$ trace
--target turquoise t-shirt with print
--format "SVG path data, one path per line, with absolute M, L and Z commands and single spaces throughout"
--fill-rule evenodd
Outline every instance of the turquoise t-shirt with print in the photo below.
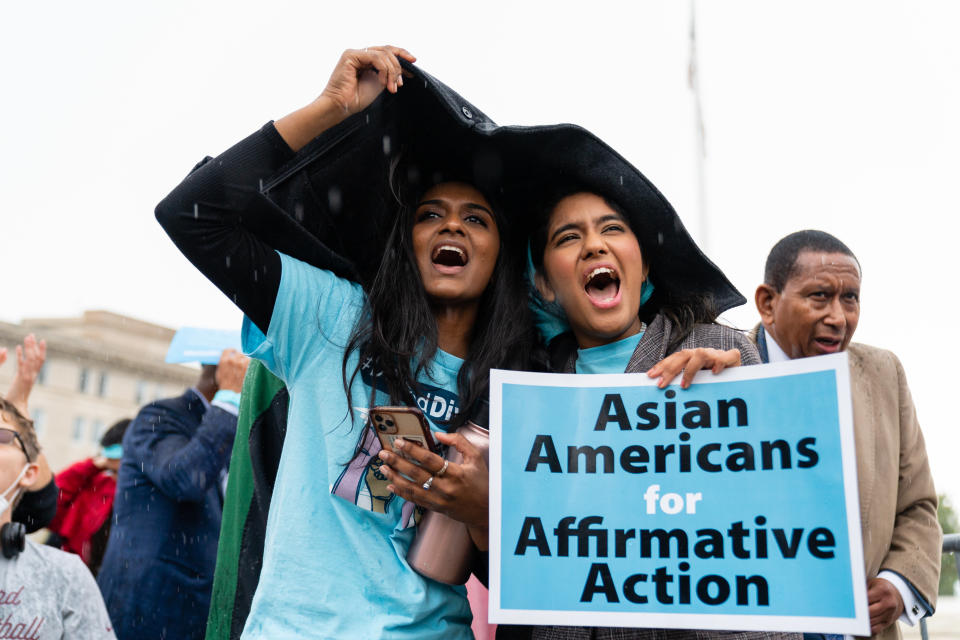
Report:
M 341 371 L 343 356 L 352 331 L 363 310 L 365 295 L 360 286 L 280 253 L 282 267 L 281 282 L 266 336 L 246 318 L 243 329 L 243 351 L 257 358 L 285 383 L 290 393 L 287 429 L 268 517 L 261 574 L 242 637 L 246 639 L 321 638 L 472 638 L 470 610 L 464 589 L 435 582 L 416 574 L 404 560 L 420 515 L 413 505 L 387 492 L 387 480 L 379 471 L 379 443 L 365 419 L 378 374 L 354 352 L 348 361 L 348 375 L 360 368 L 352 386 L 352 406 L 348 406 Z M 439 430 L 458 409 L 456 380 L 462 360 L 439 351 L 413 390 L 433 429 Z M 388 404 L 388 395 L 378 389 L 373 403 Z

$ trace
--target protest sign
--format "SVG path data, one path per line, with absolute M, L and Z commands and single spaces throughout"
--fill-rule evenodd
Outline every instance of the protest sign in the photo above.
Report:
M 575 375 L 491 371 L 491 494 L 490 621 L 499 623 L 824 632 L 869 635 L 848 370 L 846 353 L 775 364 L 735 368 L 716 375 L 702 371 L 688 390 L 674 385 L 660 391 L 645 374 Z
M 183 327 L 175 333 L 167 352 L 165 362 L 172 363 L 198 362 L 202 364 L 218 364 L 223 351 L 228 348 L 232 348 L 242 352 L 240 330 L 228 330 L 210 329 L 195 327 Z

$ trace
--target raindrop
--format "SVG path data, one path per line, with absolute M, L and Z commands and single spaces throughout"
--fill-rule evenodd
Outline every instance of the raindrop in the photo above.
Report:
M 370 118 L 369 114 L 366 114 L 365 117 L 366 124 L 369 124 L 370 120 Z
M 296 203 L 294 209 L 294 213 L 295 217 L 298 221 L 302 222 L 304 217 L 304 208 L 302 203 Z
M 662 232 L 658 232 L 658 244 L 662 246 L 664 243 L 664 239 L 663 234 Z
M 199 204 L 195 203 L 193 208 L 194 218 L 197 219 L 198 219 L 198 205 Z
M 619 182 L 621 186 L 624 184 L 623 175 L 619 176 Z
M 335 185 L 328 188 L 328 202 L 330 210 L 335 214 L 339 213 L 342 207 L 342 193 L 338 186 Z M 385 141 L 389 139 L 385 135 Z M 388 153 L 387 149 L 384 153 Z M 384 147 L 388 146 L 386 143 Z
M 261 177 L 258 181 L 260 191 L 263 191 L 263 180 Z
M 407 176 L 408 180 L 411 184 L 415 184 L 419 183 L 420 177 L 420 170 L 418 166 L 414 165 L 409 165 L 407 172 Z
M 391 140 L 389 135 L 383 135 L 383 152 L 385 155 L 389 155 L 391 151 Z
M 231 260 L 229 255 L 228 254 L 225 258 L 226 267 L 229 269 L 231 265 Z

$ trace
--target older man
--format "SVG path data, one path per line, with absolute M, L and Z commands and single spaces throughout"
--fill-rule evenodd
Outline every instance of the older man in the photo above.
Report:
M 846 351 L 849 357 L 863 538 L 871 630 L 875 637 L 899 638 L 898 620 L 911 624 L 934 611 L 939 578 L 941 534 L 936 515 L 937 498 L 929 468 L 924 443 L 902 365 L 892 352 L 851 342 L 859 319 L 861 268 L 851 249 L 829 233 L 807 230 L 787 235 L 772 248 L 766 263 L 764 281 L 756 290 L 755 300 L 762 321 L 751 334 L 765 363 Z

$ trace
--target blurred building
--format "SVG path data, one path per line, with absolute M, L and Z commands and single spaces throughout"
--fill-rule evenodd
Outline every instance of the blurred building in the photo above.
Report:
M 86 311 L 80 318 L 25 318 L 20 324 L 0 323 L 0 346 L 9 349 L 8 361 L 0 369 L 0 393 L 6 393 L 16 371 L 15 347 L 30 332 L 47 342 L 47 360 L 30 398 L 30 413 L 36 424 L 40 442 L 54 471 L 59 471 L 75 461 L 96 454 L 102 432 L 119 419 L 133 417 L 141 406 L 155 399 L 178 395 L 197 381 L 198 369 L 164 362 L 165 353 L 174 333 L 172 329 L 106 311 Z

